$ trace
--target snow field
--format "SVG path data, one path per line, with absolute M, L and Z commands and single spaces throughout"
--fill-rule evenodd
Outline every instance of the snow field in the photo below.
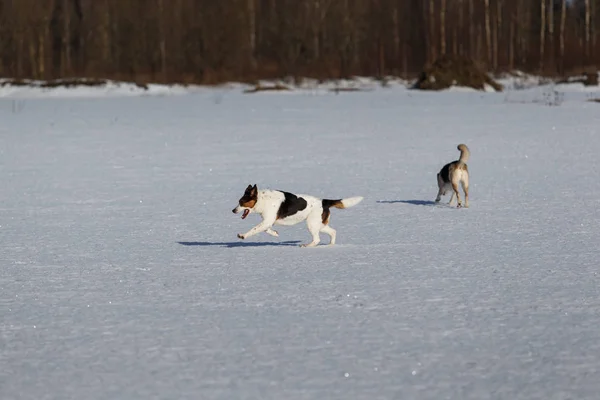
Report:
M 600 110 L 585 91 L 565 91 L 563 104 L 553 107 L 534 102 L 546 88 L 503 94 L 469 92 L 419 93 L 395 88 L 337 95 L 318 91 L 245 95 L 228 88 L 165 97 L 35 98 L 0 100 L 0 397 L 4 399 L 348 399 L 594 399 L 600 388 L 600 333 L 598 260 L 600 187 L 598 169 Z M 259 221 L 253 214 L 243 221 L 230 212 L 248 184 L 331 198 L 364 196 L 366 200 L 349 210 L 332 210 L 331 224 L 339 233 L 336 247 L 298 248 L 310 238 L 305 226 L 278 227 L 279 239 L 262 234 L 243 242 L 235 237 Z M 437 192 L 435 175 L 443 164 L 458 158 L 457 143 L 470 146 L 471 208 L 461 210 L 431 203 Z

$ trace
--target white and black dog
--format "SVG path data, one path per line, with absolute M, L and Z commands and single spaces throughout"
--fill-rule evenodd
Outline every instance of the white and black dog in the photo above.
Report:
M 468 161 L 470 154 L 469 148 L 464 144 L 460 144 L 456 147 L 460 152 L 459 160 L 454 161 L 443 166 L 443 167 L 437 175 L 438 186 L 439 190 L 435 201 L 438 202 L 441 200 L 441 196 L 446 194 L 447 190 L 452 190 L 452 194 L 448 204 L 451 204 L 456 195 L 458 205 L 459 208 L 463 206 L 460 196 L 458 185 L 461 184 L 465 195 L 465 207 L 469 207 L 469 172 L 466 162 Z
M 240 198 L 238 206 L 231 211 L 236 214 L 243 211 L 242 219 L 245 219 L 252 211 L 262 216 L 263 221 L 244 234 L 237 234 L 238 238 L 245 239 L 258 233 L 265 232 L 270 235 L 277 237 L 278 233 L 271 228 L 274 224 L 291 226 L 306 220 L 308 229 L 312 236 L 312 242 L 302 245 L 300 247 L 314 247 L 321 241 L 319 233 L 323 232 L 330 236 L 330 245 L 334 245 L 336 240 L 336 231 L 329 226 L 330 214 L 330 208 L 333 207 L 342 209 L 351 207 L 361 202 L 364 197 L 354 197 L 336 200 L 320 199 L 312 196 L 302 195 L 296 195 L 287 192 L 274 190 L 258 190 L 257 186 L 249 185 L 246 189 L 244 195 Z

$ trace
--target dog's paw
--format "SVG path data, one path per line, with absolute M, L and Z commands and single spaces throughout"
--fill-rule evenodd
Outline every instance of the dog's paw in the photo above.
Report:
M 237 234 L 237 237 L 240 239 L 245 239 L 245 235 L 241 234 Z

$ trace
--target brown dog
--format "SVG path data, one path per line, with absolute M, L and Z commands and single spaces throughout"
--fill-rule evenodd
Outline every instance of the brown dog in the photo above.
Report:
M 460 144 L 456 147 L 460 152 L 460 156 L 459 160 L 446 164 L 437 175 L 438 185 L 439 189 L 437 197 L 435 201 L 438 202 L 441 200 L 441 196 L 446 194 L 448 190 L 452 189 L 452 194 L 448 204 L 451 204 L 455 195 L 457 199 L 457 207 L 463 207 L 459 192 L 458 185 L 460 183 L 463 189 L 465 196 L 465 207 L 469 206 L 468 196 L 469 178 L 468 168 L 466 163 L 469 158 L 470 154 L 469 148 L 464 144 Z

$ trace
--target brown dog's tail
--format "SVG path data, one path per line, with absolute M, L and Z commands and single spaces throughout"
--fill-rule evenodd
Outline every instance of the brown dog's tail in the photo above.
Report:
M 466 163 L 470 156 L 470 151 L 466 144 L 459 144 L 457 147 L 457 148 L 460 152 L 460 157 L 458 161 L 461 163 L 467 164 Z

